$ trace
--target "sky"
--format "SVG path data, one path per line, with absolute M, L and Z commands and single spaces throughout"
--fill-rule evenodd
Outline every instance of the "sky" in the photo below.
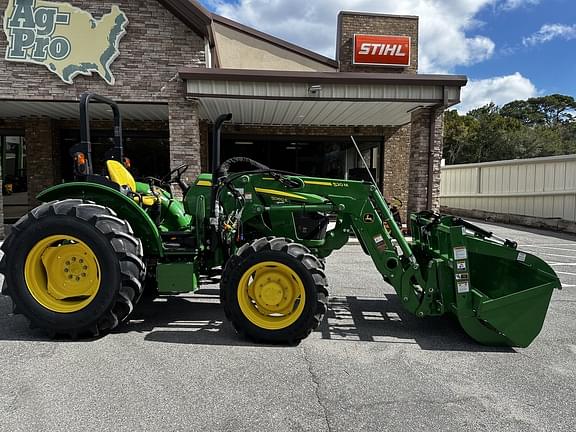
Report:
M 462 113 L 491 102 L 501 106 L 513 100 L 558 93 L 576 97 L 576 0 L 199 0 L 211 11 L 332 58 L 335 58 L 337 14 L 341 10 L 414 15 L 420 16 L 419 73 L 462 74 L 469 78 L 469 84 L 463 89 L 461 105 L 455 107 Z

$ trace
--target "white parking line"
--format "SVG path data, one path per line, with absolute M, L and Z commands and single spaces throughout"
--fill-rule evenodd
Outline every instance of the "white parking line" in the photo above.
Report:
M 552 254 L 544 252 L 534 252 L 537 253 L 539 255 L 551 256 L 556 257 L 563 257 L 567 258 L 576 259 L 576 256 L 572 255 L 568 256 L 570 255 Z
M 562 284 L 562 287 L 567 288 L 575 288 L 576 286 L 576 285 L 566 284 Z
M 565 251 L 576 252 L 576 249 L 568 249 L 556 247 L 546 246 L 531 246 L 521 245 L 520 248 L 528 248 L 547 249 L 552 249 L 558 251 Z
M 557 271 L 556 272 L 557 274 L 561 274 L 565 275 L 576 276 L 576 274 L 572 273 Z
M 576 263 L 572 262 L 573 263 L 552 263 L 548 265 L 555 266 L 576 266 Z
M 555 244 L 530 244 L 526 245 L 520 244 L 521 247 L 548 247 L 567 246 L 571 246 L 576 247 L 576 241 L 575 243 L 571 243 L 561 244 L 563 243 Z

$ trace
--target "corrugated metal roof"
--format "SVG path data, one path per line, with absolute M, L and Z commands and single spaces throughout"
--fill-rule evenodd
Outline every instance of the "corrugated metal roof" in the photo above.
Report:
M 79 104 L 72 102 L 30 101 L 0 101 L 0 118 L 13 118 L 36 117 L 42 116 L 57 119 L 79 119 Z M 123 118 L 128 120 L 159 121 L 164 121 L 168 120 L 168 105 L 158 104 L 119 104 Z M 91 104 L 90 108 L 91 118 L 97 120 L 101 120 L 112 119 L 112 112 L 106 105 L 96 104 Z
M 214 80 L 189 80 L 187 85 L 188 95 L 193 96 L 211 96 L 253 98 L 280 98 L 351 100 L 382 101 L 403 101 L 408 100 L 430 102 L 442 102 L 445 88 L 448 92 L 448 97 L 452 102 L 459 101 L 460 92 L 458 87 L 446 87 L 439 85 L 421 85 L 417 84 L 407 85 L 402 84 L 398 85 L 390 84 L 379 85 L 337 84 L 331 83 L 319 85 L 321 89 L 314 94 L 312 86 L 315 84 L 299 83 L 226 81 Z
M 410 123 L 411 112 L 419 108 L 431 106 L 450 106 L 460 102 L 460 89 L 466 82 L 465 77 L 436 75 L 334 73 L 221 70 L 188 70 L 180 73 L 187 81 L 188 97 L 200 100 L 202 118 L 213 121 L 222 113 L 233 113 L 233 123 L 251 125 L 304 125 L 327 126 L 395 126 Z
M 200 115 L 202 119 L 213 120 L 223 113 L 233 113 L 232 123 L 247 125 L 305 125 L 328 126 L 373 126 L 386 125 L 393 126 L 407 124 L 411 119 L 411 111 L 416 108 L 433 105 L 432 103 L 394 102 L 314 101 L 261 100 L 213 98 L 201 98 L 201 104 Z

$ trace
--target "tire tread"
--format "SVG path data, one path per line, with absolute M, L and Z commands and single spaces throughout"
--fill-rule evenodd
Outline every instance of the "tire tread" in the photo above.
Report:
M 321 261 L 311 253 L 309 249 L 302 245 L 294 242 L 290 239 L 278 237 L 269 237 L 255 240 L 242 246 L 228 261 L 223 269 L 220 288 L 220 301 L 223 306 L 226 317 L 232 324 L 238 334 L 253 341 L 267 343 L 286 343 L 290 345 L 296 345 L 319 327 L 327 310 L 328 285 L 323 266 Z M 299 261 L 310 273 L 314 282 L 317 296 L 315 312 L 306 326 L 297 328 L 287 337 L 281 341 L 277 340 L 271 341 L 268 337 L 259 335 L 254 332 L 246 331 L 241 320 L 235 314 L 227 297 L 232 275 L 232 270 L 239 267 L 245 260 L 263 251 L 281 251 Z
M 33 327 L 42 327 L 47 333 L 56 336 L 64 335 L 74 338 L 85 336 L 95 337 L 107 333 L 115 328 L 122 322 L 126 320 L 132 311 L 137 300 L 141 297 L 146 269 L 144 262 L 142 243 L 134 234 L 128 222 L 118 218 L 115 212 L 111 209 L 86 200 L 74 199 L 67 199 L 42 204 L 25 215 L 14 225 L 10 234 L 0 248 L 4 253 L 0 263 L 0 272 L 5 276 L 2 288 L 2 294 L 12 298 L 15 312 L 25 314 Z M 35 321 L 34 316 L 29 316 L 17 306 L 12 296 L 10 287 L 7 282 L 8 276 L 6 269 L 10 268 L 8 252 L 19 237 L 41 219 L 64 216 L 80 219 L 91 225 L 103 235 L 110 242 L 119 262 L 121 284 L 115 299 L 106 312 L 94 322 L 81 328 L 59 329 L 44 328 Z

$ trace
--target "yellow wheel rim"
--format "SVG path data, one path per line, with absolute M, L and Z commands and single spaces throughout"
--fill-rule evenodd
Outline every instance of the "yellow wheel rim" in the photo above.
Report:
M 37 302 L 45 308 L 57 313 L 73 313 L 81 310 L 91 303 L 99 291 L 101 280 L 101 273 L 99 263 L 93 251 L 83 242 L 74 237 L 63 235 L 54 235 L 39 241 L 31 250 L 26 259 L 24 271 L 26 284 L 30 293 Z
M 281 263 L 268 261 L 256 264 L 244 273 L 239 284 L 237 294 L 240 308 L 246 318 L 253 324 L 261 328 L 269 330 L 280 330 L 288 327 L 297 321 L 304 309 L 306 297 L 303 282 L 296 272 L 286 265 Z

